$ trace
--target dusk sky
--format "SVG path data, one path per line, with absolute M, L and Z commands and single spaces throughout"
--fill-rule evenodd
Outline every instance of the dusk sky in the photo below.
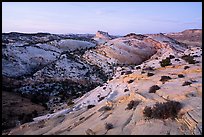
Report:
M 124 35 L 132 32 L 145 34 L 146 33 L 160 33 L 177 32 L 182 31 L 186 29 L 202 29 L 202 2 L 2 2 L 2 32 L 24 32 L 29 33 L 42 32 L 46 32 L 59 34 L 76 33 L 90 33 L 95 34 L 99 30 L 106 31 L 110 34 L 115 35 Z

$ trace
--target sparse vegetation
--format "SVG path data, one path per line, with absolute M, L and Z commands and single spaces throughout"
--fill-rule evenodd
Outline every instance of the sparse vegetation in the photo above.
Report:
M 185 70 L 191 67 L 188 66 L 185 66 L 184 68 Z
M 74 104 L 74 102 L 70 99 L 68 99 L 66 103 L 67 103 L 68 106 L 70 106 Z
M 160 82 L 161 81 L 164 83 L 172 78 L 168 76 L 161 76 Z
M 178 113 L 182 107 L 182 104 L 180 102 L 174 101 L 166 101 L 168 102 L 161 103 L 157 103 L 152 107 L 150 107 L 146 106 L 143 111 L 144 116 L 150 118 L 161 119 L 165 119 L 170 118 L 175 119 L 177 117 Z
M 186 77 L 182 74 L 178 74 L 178 77 L 181 78 Z
M 129 89 L 125 89 L 124 92 L 130 91 L 129 90 Z
M 109 77 L 109 81 L 113 80 L 112 76 L 110 79 Z
M 201 56 L 195 55 L 192 56 L 195 57 L 199 57 Z
M 131 74 L 132 74 L 132 71 L 126 71 L 125 73 L 126 75 Z
M 141 69 L 141 67 L 139 66 L 137 66 L 136 69 Z
M 134 111 L 138 105 L 140 102 L 140 101 L 135 100 L 131 100 L 127 105 L 126 109 L 129 110 L 133 109 Z
M 155 93 L 157 89 L 158 90 L 161 88 L 157 85 L 153 85 L 151 88 L 150 86 L 149 93 Z
M 126 73 L 123 71 L 122 70 L 121 75 L 124 75 Z
M 164 59 L 161 61 L 160 62 L 161 67 L 163 67 L 167 66 L 172 65 L 171 61 L 169 57 L 165 58 L 167 59 Z
M 95 105 L 88 105 L 87 108 L 88 109 L 95 107 Z
M 180 61 L 180 59 L 175 59 L 175 61 Z
M 190 64 L 195 64 L 196 62 L 193 57 L 194 56 L 187 55 L 183 55 L 181 58 Z
M 109 123 L 105 123 L 105 129 L 108 130 L 113 129 L 114 128 L 113 124 Z
M 169 58 L 172 59 L 176 57 L 174 55 L 170 55 Z
M 149 77 L 154 75 L 154 73 L 148 72 L 147 75 Z
M 129 84 L 133 82 L 134 82 L 134 80 L 130 80 L 126 82 L 129 83 Z
M 102 101 L 105 97 L 106 96 L 102 97 L 99 97 L 98 102 Z
M 186 86 L 192 84 L 191 82 L 187 81 L 185 81 L 182 85 L 182 86 Z

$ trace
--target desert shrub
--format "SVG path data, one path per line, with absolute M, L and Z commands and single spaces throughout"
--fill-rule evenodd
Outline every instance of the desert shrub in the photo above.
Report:
M 191 67 L 188 66 L 185 66 L 184 68 L 185 70 Z
M 95 107 L 95 105 L 88 105 L 87 108 L 88 109 Z
M 140 102 L 141 101 L 131 100 L 127 105 L 126 109 L 131 110 L 131 109 L 135 110 L 138 105 Z
M 126 75 L 134 73 L 131 71 L 126 71 L 125 73 Z
M 178 74 L 178 77 L 181 78 L 186 77 L 182 74 Z
M 113 80 L 112 76 L 110 79 L 109 77 L 109 81 Z
M 99 112 L 104 111 L 108 111 L 112 109 L 112 108 L 108 106 L 104 106 L 102 107 L 98 110 Z
M 113 129 L 113 124 L 109 123 L 106 123 L 105 125 L 105 129 L 109 130 L 112 129 Z
M 174 55 L 170 55 L 169 58 L 172 59 L 176 57 Z
M 131 80 L 127 81 L 129 84 L 133 82 L 134 82 L 134 80 Z
M 152 107 L 150 107 L 146 106 L 143 111 L 143 114 L 146 116 L 144 117 L 159 119 L 165 119 L 170 118 L 175 119 L 177 117 L 178 113 L 182 107 L 182 104 L 180 102 L 174 101 L 166 101 L 168 102 L 161 103 L 157 103 Z
M 181 61 L 179 59 L 175 59 L 175 61 Z
M 192 56 L 188 55 L 183 55 L 181 58 L 190 64 L 195 64 L 196 62 Z
M 144 74 L 146 72 L 142 71 L 141 70 L 141 74 Z
M 130 91 L 129 90 L 129 89 L 125 89 L 124 92 Z
M 186 86 L 192 84 L 191 82 L 187 81 L 185 81 L 182 85 L 182 86 Z
M 197 55 L 193 55 L 193 57 L 200 57 Z
M 155 93 L 157 89 L 158 90 L 161 88 L 157 85 L 153 85 L 151 88 L 150 86 L 149 93 Z
M 151 117 L 152 113 L 152 111 L 151 107 L 146 106 L 143 111 L 143 114 L 147 117 Z
M 165 82 L 171 79 L 171 77 L 167 76 L 161 76 L 161 77 L 160 81 Z
M 102 97 L 99 97 L 98 102 L 102 101 L 105 97 L 106 96 Z
M 164 59 L 161 61 L 160 62 L 161 67 L 163 67 L 167 66 L 172 65 L 170 58 L 165 58 L 167 59 Z
M 154 73 L 148 72 L 147 75 L 149 77 L 154 75 Z
M 67 102 L 66 102 L 68 106 L 73 105 L 75 103 L 70 99 L 68 99 Z
M 141 69 L 141 67 L 139 66 L 137 66 L 136 69 Z
M 124 75 L 126 73 L 123 71 L 122 70 L 121 75 Z

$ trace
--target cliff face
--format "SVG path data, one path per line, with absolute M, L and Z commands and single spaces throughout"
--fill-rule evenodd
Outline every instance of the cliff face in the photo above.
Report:
M 80 69 L 82 64 L 87 68 L 94 65 L 106 75 L 112 76 L 108 80 L 88 92 L 84 93 L 79 97 L 72 100 L 74 104 L 65 107 L 53 113 L 33 118 L 33 122 L 23 124 L 11 130 L 9 134 L 14 135 L 40 134 L 47 135 L 71 135 L 75 134 L 90 135 L 112 134 L 129 135 L 141 134 L 146 135 L 168 135 L 177 135 L 202 134 L 202 49 L 199 47 L 187 47 L 174 39 L 162 34 L 146 35 L 130 34 L 123 37 L 108 39 L 103 43 L 98 43 L 96 47 L 86 50 L 76 60 L 70 61 L 70 54 L 66 54 L 69 58 L 61 56 L 53 68 L 46 67 L 38 71 L 34 76 L 35 79 L 43 79 L 46 75 L 50 75 L 51 77 L 61 79 L 69 77 L 73 80 L 78 79 L 74 82 L 80 81 L 82 86 L 87 84 L 83 80 L 83 72 L 87 70 Z M 89 76 L 93 75 L 89 80 L 96 81 L 96 78 L 103 78 L 98 76 L 94 72 Z M 71 75 L 71 69 L 68 69 L 71 65 L 74 69 L 75 75 Z M 64 68 L 66 73 L 62 76 L 58 75 Z M 71 52 L 72 55 L 77 53 Z M 96 75 L 94 80 L 94 74 Z

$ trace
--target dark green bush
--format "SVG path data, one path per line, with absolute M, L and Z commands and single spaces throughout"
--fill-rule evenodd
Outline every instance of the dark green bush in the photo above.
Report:
M 168 102 L 161 103 L 157 103 L 152 107 L 150 107 L 146 106 L 143 112 L 143 114 L 146 116 L 144 117 L 159 119 L 165 119 L 170 118 L 175 119 L 177 117 L 178 113 L 182 107 L 182 104 L 180 102 L 174 101 L 166 101 Z
M 161 61 L 160 62 L 161 67 L 163 67 L 167 66 L 172 65 L 170 58 L 166 57 L 168 58 L 164 59 Z
M 196 62 L 192 56 L 188 55 L 183 55 L 181 58 L 190 64 L 195 64 Z
M 127 104 L 127 108 L 125 109 L 131 110 L 131 109 L 135 110 L 138 105 L 138 104 L 141 102 L 136 100 L 132 100 Z

